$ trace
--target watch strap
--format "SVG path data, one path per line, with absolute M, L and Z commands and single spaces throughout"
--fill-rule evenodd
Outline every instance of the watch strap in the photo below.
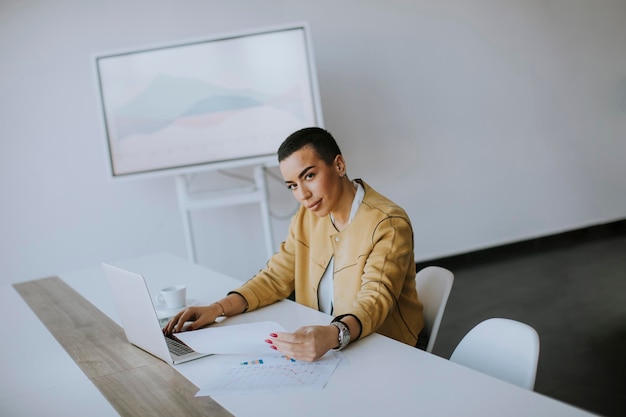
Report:
M 350 332 L 349 328 L 346 324 L 339 320 L 335 320 L 330 324 L 338 328 L 339 332 L 338 337 L 338 346 L 332 350 L 339 351 L 345 348 L 349 344 L 350 340 Z
M 345 318 L 349 316 L 349 317 L 353 317 L 358 323 L 359 332 L 357 335 L 351 334 L 351 341 L 353 341 L 358 340 L 361 336 L 362 328 L 362 324 L 359 318 L 353 314 L 347 313 L 349 314 L 342 314 L 337 316 L 333 318 L 332 322 L 341 321 Z

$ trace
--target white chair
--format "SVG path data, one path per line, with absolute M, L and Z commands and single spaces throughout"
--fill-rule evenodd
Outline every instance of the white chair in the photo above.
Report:
M 534 389 L 539 353 L 539 337 L 535 329 L 530 326 L 515 320 L 500 318 L 491 318 L 480 323 L 468 332 L 459 343 L 450 357 L 450 361 L 454 362 L 530 390 Z
M 432 352 L 445 308 L 454 280 L 454 276 L 452 272 L 444 268 L 435 266 L 430 266 L 422 269 L 416 274 L 416 285 L 419 298 L 423 305 L 424 328 L 420 334 L 420 337 L 427 338 L 428 342 L 425 348 L 426 352 Z

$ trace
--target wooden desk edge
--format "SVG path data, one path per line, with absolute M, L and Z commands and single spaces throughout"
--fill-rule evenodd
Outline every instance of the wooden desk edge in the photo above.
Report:
M 31 281 L 13 284 L 14 288 L 64 349 L 121 416 L 168 416 L 175 415 L 198 416 L 233 416 L 210 397 L 193 397 L 199 389 L 170 365 L 128 343 L 122 328 L 58 277 L 49 277 Z

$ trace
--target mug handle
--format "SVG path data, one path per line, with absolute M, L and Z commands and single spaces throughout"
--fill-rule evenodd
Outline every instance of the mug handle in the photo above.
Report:
M 162 294 L 160 293 L 158 294 L 157 294 L 155 298 L 158 304 L 165 304 L 165 300 Z

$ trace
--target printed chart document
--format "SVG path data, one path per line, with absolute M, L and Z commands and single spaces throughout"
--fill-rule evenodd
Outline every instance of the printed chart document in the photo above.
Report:
M 277 323 L 269 321 L 210 327 L 198 330 L 176 333 L 176 337 L 198 352 L 209 354 L 247 354 L 264 352 L 268 352 L 268 346 L 265 341 L 271 332 L 285 332 L 285 329 Z
M 338 364 L 342 360 L 342 355 L 330 350 L 325 356 L 313 362 L 298 361 L 282 354 L 270 354 L 243 361 L 235 359 L 229 362 L 223 363 L 221 367 L 199 391 L 195 396 L 204 396 L 229 393 L 240 393 L 256 391 L 298 390 L 307 389 L 322 389 L 333 373 Z

